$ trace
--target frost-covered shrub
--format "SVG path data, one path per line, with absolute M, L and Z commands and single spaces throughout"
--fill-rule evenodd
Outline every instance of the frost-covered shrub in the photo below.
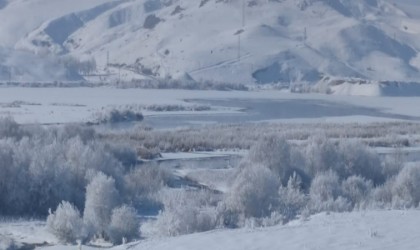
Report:
M 385 178 L 389 179 L 390 178 L 397 175 L 403 168 L 406 161 L 405 157 L 401 149 L 402 148 L 395 148 L 394 152 L 390 155 L 386 155 L 384 160 L 382 162 L 382 171 L 385 177 Z
M 91 233 L 103 236 L 106 231 L 111 220 L 112 210 L 118 205 L 119 201 L 119 195 L 117 190 L 115 187 L 115 182 L 113 178 L 109 177 L 104 174 L 100 172 L 95 176 L 86 188 L 86 198 L 85 207 L 83 215 L 83 219 L 86 225 L 88 226 Z
M 146 160 L 150 160 L 154 159 L 159 158 L 161 157 L 161 153 L 159 149 L 157 148 L 150 148 L 140 147 L 136 149 L 138 156 L 140 156 L 141 159 Z
M 314 176 L 318 173 L 330 170 L 335 171 L 341 179 L 345 179 L 353 175 L 358 175 L 372 181 L 376 185 L 382 184 L 385 180 L 385 177 L 382 170 L 381 162 L 377 153 L 358 141 L 341 140 L 337 142 L 333 142 L 332 140 L 325 137 L 315 137 L 310 139 L 306 149 L 305 157 L 306 159 L 306 170 L 310 175 Z
M 384 184 L 377 186 L 372 190 L 372 199 L 370 202 L 370 206 L 374 208 L 391 208 L 392 206 L 393 195 L 392 190 L 395 179 L 396 178 L 392 178 L 388 180 L 387 180 Z
M 111 221 L 108 230 L 108 235 L 112 243 L 119 244 L 123 243 L 122 240 L 124 238 L 129 241 L 139 236 L 139 222 L 137 216 L 136 210 L 132 207 L 125 205 L 115 208 L 112 212 Z
M 94 129 L 93 128 L 80 125 L 72 124 L 65 124 L 62 129 L 57 130 L 57 136 L 59 140 L 64 141 L 69 140 L 69 139 L 78 137 L 84 144 L 95 139 L 96 133 Z
M 33 126 L 19 126 L 11 119 L 4 119 L 3 124 L 10 124 L 4 127 L 0 126 L 0 130 L 6 131 L 5 137 L 0 140 L 0 213 L 6 215 L 46 216 L 49 208 L 55 208 L 63 200 L 69 201 L 80 209 L 84 209 L 85 195 L 85 187 L 97 172 L 102 172 L 114 178 L 119 189 L 123 186 L 123 177 L 125 170 L 113 151 L 124 151 L 121 145 L 108 146 L 100 138 L 96 138 L 94 130 L 79 125 L 53 126 L 49 127 Z
M 183 80 L 171 79 L 157 79 L 153 80 L 134 80 L 130 82 L 123 82 L 119 83 L 117 87 L 124 88 L 135 88 L 158 89 L 178 89 L 201 90 L 215 90 L 228 91 L 233 90 L 244 91 L 249 90 L 247 86 L 243 84 L 222 82 L 210 81 L 207 80 L 205 81 Z M 153 74 L 152 70 L 147 68 L 142 67 L 140 70 L 147 74 Z
M 160 212 L 154 225 L 155 234 L 169 236 L 173 236 L 211 230 L 216 228 L 217 224 L 217 218 L 216 204 L 217 198 L 212 194 L 207 191 L 181 190 L 167 190 L 162 193 L 162 201 L 164 206 L 164 210 Z
M 363 177 L 369 180 L 372 180 L 375 185 L 382 184 L 385 180 L 382 170 L 381 162 L 377 153 L 363 144 L 357 141 L 341 141 L 339 145 L 339 157 L 342 158 L 340 162 L 342 169 L 340 169 L 339 175 L 345 178 L 354 175 L 358 175 Z
M 318 173 L 326 172 L 331 169 L 335 171 L 339 171 L 339 167 L 340 159 L 336 144 L 331 140 L 324 136 L 316 136 L 308 139 L 308 144 L 305 149 L 304 158 L 306 159 L 305 164 L 307 174 L 308 173 L 313 177 Z
M 121 185 L 123 174 L 123 169 L 121 163 L 113 155 L 109 148 L 105 143 L 98 141 L 92 141 L 86 144 L 82 143 L 84 142 L 77 137 L 66 141 L 64 145 L 68 148 L 64 150 L 66 155 L 65 155 L 67 162 L 71 163 L 72 168 L 83 173 L 86 180 L 90 181 L 97 172 L 102 172 L 108 176 L 112 176 L 115 180 L 117 185 Z
M 330 199 L 335 199 L 341 195 L 341 191 L 339 179 L 338 175 L 332 170 L 326 172 L 317 174 L 313 180 L 310 189 L 310 195 L 312 200 L 322 201 L 326 201 Z
M 371 192 L 373 188 L 373 184 L 372 181 L 371 181 L 359 176 L 352 176 L 343 181 L 341 188 L 342 186 L 342 192 L 343 196 L 347 198 L 352 204 L 354 206 L 361 207 L 359 206 L 365 205 L 369 201 Z
M 133 169 L 126 174 L 124 178 L 125 188 L 125 193 L 130 199 L 134 206 L 138 208 L 146 208 L 149 206 L 155 206 L 157 202 L 155 197 L 158 192 L 169 182 L 170 178 L 170 173 L 166 170 L 159 166 L 154 164 L 144 164 Z
M 308 201 L 308 197 L 301 191 L 302 182 L 299 176 L 295 172 L 289 179 L 288 183 L 286 187 L 280 187 L 279 192 L 279 203 L 278 208 L 279 212 L 282 216 L 284 221 L 288 221 L 295 218 L 299 214 L 300 214 L 307 205 Z
M 392 188 L 393 199 L 392 200 L 394 207 L 418 207 L 420 200 L 420 164 L 415 166 L 407 166 L 403 168 L 396 178 L 394 184 Z
M 340 187 L 339 177 L 336 173 L 330 170 L 330 171 L 324 173 L 320 173 L 316 175 L 312 182 L 310 189 L 310 206 L 312 210 L 316 212 L 327 211 L 338 211 L 336 212 L 348 211 L 351 209 L 351 205 L 349 201 L 341 196 L 342 195 L 342 191 Z
M 12 215 L 24 213 L 28 208 L 29 204 L 28 185 L 29 180 L 28 172 L 16 166 L 14 155 L 16 144 L 10 140 L 0 140 L 0 214 L 7 215 Z M 26 160 L 22 159 L 25 163 L 25 165 L 29 164 Z M 25 152 L 18 152 L 24 156 L 25 156 Z
M 122 163 L 125 167 L 129 168 L 136 165 L 137 163 L 137 154 L 135 150 L 134 149 L 127 146 L 121 145 L 113 145 L 108 148 L 110 148 L 110 152 L 115 159 Z
M 66 243 L 74 243 L 78 240 L 83 240 L 86 236 L 84 230 L 84 225 L 78 209 L 74 206 L 68 202 L 64 201 L 60 203 L 55 212 L 50 214 L 47 219 L 47 226 L 49 231 L 58 238 L 61 242 Z
M 280 185 L 278 177 L 269 169 L 263 166 L 249 165 L 241 169 L 234 181 L 231 188 L 226 196 L 225 202 L 228 210 L 244 215 L 245 218 L 252 217 L 260 218 L 269 216 L 276 206 L 278 202 L 278 189 Z
M 276 137 L 270 137 L 265 139 L 261 140 L 251 147 L 248 157 L 249 162 L 262 165 L 268 167 L 275 175 L 276 173 L 285 184 L 293 171 L 292 170 L 290 159 L 291 158 L 290 147 L 289 143 L 285 139 Z
M 99 118 L 98 119 L 100 123 L 111 123 L 127 122 L 142 121 L 144 118 L 142 113 L 130 110 L 118 110 L 115 109 L 111 110 L 105 114 L 98 114 Z
M 23 135 L 24 133 L 19 124 L 15 122 L 13 118 L 9 116 L 7 117 L 0 117 L 0 140 L 1 138 L 12 137 L 18 139 L 20 139 Z

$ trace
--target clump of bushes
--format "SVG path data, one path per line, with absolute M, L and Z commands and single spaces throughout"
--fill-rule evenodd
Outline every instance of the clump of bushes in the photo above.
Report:
M 401 208 L 419 207 L 420 195 L 417 188 L 420 184 L 420 171 L 418 166 L 391 168 L 390 172 L 382 168 L 383 164 L 377 154 L 369 148 L 357 141 L 339 140 L 333 140 L 323 137 L 317 137 L 308 140 L 307 145 L 290 145 L 287 140 L 276 138 L 268 138 L 258 142 L 252 147 L 248 155 L 240 165 L 237 175 L 229 191 L 222 202 L 223 206 L 219 214 L 225 226 L 234 227 L 245 225 L 249 219 L 253 220 L 254 225 L 270 225 L 281 222 L 286 222 L 297 217 L 325 211 L 330 212 L 338 212 L 351 211 L 355 209 L 363 209 L 384 207 Z M 396 176 L 395 169 L 401 169 Z M 297 152 L 302 152 L 301 156 L 296 156 Z
M 119 244 L 124 243 L 125 240 L 130 241 L 139 237 L 139 222 L 137 218 L 137 212 L 134 208 L 127 205 L 121 205 L 123 206 L 113 209 L 109 226 L 107 231 L 111 242 L 115 244 Z
M 144 118 L 143 114 L 141 112 L 137 112 L 132 110 L 121 110 L 113 109 L 104 114 L 98 114 L 99 118 L 97 119 L 99 123 L 108 123 L 112 124 L 124 122 L 139 122 L 143 120 Z
M 87 238 L 87 233 L 84 229 L 84 224 L 79 211 L 75 206 L 68 202 L 64 201 L 60 203 L 54 213 L 50 213 L 47 219 L 47 226 L 50 231 L 62 242 L 67 243 L 76 243 L 77 240 L 81 240 Z
M 120 197 L 116 188 L 114 179 L 102 173 L 98 173 L 91 181 L 86 188 L 86 197 L 85 206 L 82 218 L 78 209 L 73 205 L 68 202 L 64 201 L 59 205 L 54 213 L 50 213 L 47 219 L 47 227 L 59 240 L 65 243 L 74 243 L 79 240 L 83 242 L 92 239 L 93 237 L 107 239 L 115 244 L 119 244 L 126 240 L 131 240 L 139 237 L 139 222 L 137 218 L 137 212 L 135 208 L 124 204 L 120 206 L 121 202 Z
M 133 215 L 144 202 L 155 202 L 152 193 L 158 192 L 166 183 L 167 179 L 165 174 L 160 170 L 151 166 L 138 170 L 137 155 L 135 148 L 121 142 L 108 144 L 97 135 L 94 129 L 80 125 L 73 125 L 42 127 L 37 125 L 19 125 L 11 118 L 0 118 L 0 214 L 4 216 L 22 216 L 47 217 L 48 228 L 63 242 L 73 243 L 77 240 L 87 241 L 95 237 L 102 237 L 116 243 L 122 242 L 118 237 L 122 236 L 128 240 L 137 237 L 139 232 L 137 227 L 134 234 L 133 224 L 123 223 L 119 224 L 119 220 L 124 220 Z M 146 192 L 131 182 L 147 183 L 148 186 Z M 129 210 L 124 204 L 132 204 Z M 126 224 L 128 228 L 121 228 L 122 224 Z M 127 177 L 133 173 L 135 178 Z M 136 222 L 137 218 L 130 220 Z M 82 217 L 79 211 L 83 211 Z M 52 213 L 51 208 L 56 210 Z
M 275 129 L 261 137 L 258 133 L 252 139 L 248 129 L 229 125 L 218 127 L 227 134 L 232 144 L 221 142 L 226 134 L 221 133 L 206 145 L 212 148 L 220 146 L 249 145 L 249 153 L 236 168 L 236 174 L 231 183 L 230 190 L 225 193 L 208 190 L 166 188 L 171 181 L 171 173 L 151 163 L 138 163 L 136 147 L 111 137 L 97 134 L 94 129 L 76 125 L 44 128 L 40 126 L 21 126 L 9 118 L 1 118 L 0 124 L 0 215 L 46 216 L 49 208 L 57 208 L 48 214 L 47 223 L 50 230 L 63 242 L 73 243 L 77 240 L 87 241 L 96 237 L 101 237 L 116 244 L 137 238 L 139 234 L 138 212 L 150 209 L 161 209 L 155 221 L 147 223 L 155 234 L 169 236 L 212 230 L 219 227 L 264 226 L 287 222 L 296 218 L 324 211 L 338 212 L 374 208 L 418 208 L 420 201 L 420 165 L 406 165 L 402 154 L 383 159 L 362 141 L 332 138 L 327 136 L 303 137 L 298 133 L 299 141 L 290 142 L 288 135 L 277 136 L 280 132 Z M 209 135 L 200 135 L 202 131 L 193 129 L 190 133 L 197 136 L 196 141 L 163 132 L 153 139 L 165 138 L 163 147 L 189 149 L 196 147 Z M 154 148 L 142 140 L 141 145 L 147 149 Z M 142 130 L 145 139 L 150 130 Z M 172 141 L 165 137 L 181 139 Z M 180 135 L 188 134 L 185 129 Z M 237 131 L 237 136 L 231 133 Z
M 218 222 L 216 207 L 218 198 L 213 194 L 207 191 L 183 190 L 170 190 L 168 189 L 161 193 L 161 199 L 164 208 L 158 216 L 156 222 L 153 222 L 154 234 L 164 236 L 174 236 L 211 230 L 217 227 Z

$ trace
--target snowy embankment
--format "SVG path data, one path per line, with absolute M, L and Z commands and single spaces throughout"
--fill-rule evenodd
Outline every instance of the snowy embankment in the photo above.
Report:
M 346 95 L 371 96 L 388 96 L 393 97 L 416 96 L 420 96 L 420 83 L 409 83 L 387 82 L 381 83 L 370 83 L 362 84 L 344 83 L 340 85 L 330 87 L 333 94 Z
M 420 96 L 420 82 L 409 82 L 387 81 L 376 81 L 353 78 L 345 78 L 325 77 L 317 82 L 314 86 L 310 87 L 310 91 L 335 95 L 359 96 L 378 97 L 416 97 Z M 292 91 L 300 92 L 300 89 L 292 89 Z
M 110 249 L 157 250 L 175 250 L 194 249 L 209 250 L 220 249 L 229 250 L 286 249 L 290 250 L 315 249 L 324 249 L 337 250 L 356 249 L 360 250 L 369 249 L 393 249 L 408 250 L 417 249 L 420 244 L 418 236 L 418 226 L 420 222 L 420 211 L 416 210 L 409 211 L 376 211 L 345 213 L 339 214 L 334 213 L 328 214 L 324 213 L 310 217 L 307 221 L 296 221 L 284 226 L 278 226 L 266 228 L 229 230 L 220 230 L 170 238 L 150 239 L 137 242 L 124 246 L 118 246 Z M 54 246 L 38 248 L 45 250 L 73 250 L 76 246 Z M 95 248 L 83 246 L 82 249 L 95 249 Z

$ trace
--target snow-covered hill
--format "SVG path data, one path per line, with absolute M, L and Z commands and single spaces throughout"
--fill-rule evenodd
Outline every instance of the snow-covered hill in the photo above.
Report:
M 44 70 L 45 79 L 53 80 L 57 78 L 77 77 L 70 72 L 57 74 L 57 69 L 49 69 L 46 57 L 70 55 L 82 60 L 95 59 L 99 69 L 103 70 L 108 62 L 115 67 L 107 70 L 115 73 L 115 68 L 122 68 L 126 80 L 170 76 L 175 77 L 187 74 L 196 80 L 207 79 L 219 81 L 257 83 L 306 81 L 315 83 L 324 75 L 359 78 L 384 81 L 416 81 L 420 76 L 420 13 L 420 2 L 416 0 L 251 0 L 203 0 L 199 1 L 163 0 L 0 0 L 0 18 L 7 21 L 0 25 L 0 51 L 6 51 L 7 58 L 15 58 L 15 54 L 30 53 L 39 60 Z M 0 62 L 0 80 L 10 78 L 9 68 L 26 72 L 25 63 L 11 60 L 4 60 L 2 55 Z

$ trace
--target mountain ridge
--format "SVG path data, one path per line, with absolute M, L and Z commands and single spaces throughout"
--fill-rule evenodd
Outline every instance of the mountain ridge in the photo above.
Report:
M 58 4 L 51 0 L 35 0 L 29 1 L 15 0 L 3 1 L 3 7 L 0 11 L 0 15 L 27 14 L 27 7 L 35 6 L 27 19 L 36 21 L 31 22 L 12 17 L 7 27 L 0 28 L 0 34 L 9 33 L 15 27 L 24 27 L 14 32 L 14 37 L 0 35 L 0 46 L 10 51 L 18 51 L 40 57 L 57 57 L 70 56 L 78 59 L 95 58 L 100 73 L 104 73 L 107 63 L 119 67 L 106 70 L 115 72 L 123 70 L 125 81 L 151 78 L 174 77 L 187 74 L 196 80 L 207 80 L 244 83 L 301 82 L 315 83 L 326 75 L 336 77 L 354 77 L 377 81 L 416 81 L 420 76 L 420 27 L 417 23 L 420 19 L 414 10 L 420 10 L 420 4 L 413 0 L 404 0 L 397 3 L 391 0 L 348 1 L 344 0 L 271 0 L 267 1 L 247 0 L 210 0 L 201 2 L 174 0 L 95 0 L 87 2 L 65 0 Z M 10 61 L 3 60 L 0 65 L 11 65 Z M 61 79 L 69 77 L 68 71 Z

